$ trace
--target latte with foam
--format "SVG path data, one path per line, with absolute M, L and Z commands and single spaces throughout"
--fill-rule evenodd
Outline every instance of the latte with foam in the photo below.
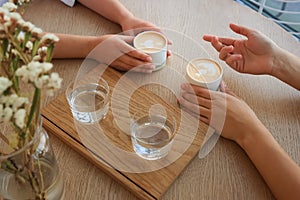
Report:
M 207 88 L 211 90 L 218 90 L 219 86 L 221 82 L 223 73 L 223 69 L 221 67 L 216 61 L 209 59 L 203 58 L 205 59 L 199 58 L 193 60 L 189 62 L 186 69 L 187 75 L 187 80 L 192 84 Z
M 140 34 L 136 37 L 134 41 L 134 45 L 136 48 L 141 50 L 145 52 L 146 53 L 152 53 L 157 52 L 166 47 L 166 38 L 162 35 L 156 32 L 152 31 L 147 31 L 149 32 L 144 32 Z
M 167 57 L 167 40 L 165 36 L 159 32 L 153 31 L 144 31 L 146 32 L 139 33 L 134 39 L 133 43 L 135 48 L 142 51 L 152 57 L 152 62 L 155 66 L 154 72 L 155 71 L 160 69 L 165 65 Z
M 187 68 L 187 72 L 191 78 L 195 80 L 195 81 L 204 82 L 211 82 L 219 78 L 221 74 L 221 68 L 215 61 L 207 59 L 196 59 L 189 63 Z

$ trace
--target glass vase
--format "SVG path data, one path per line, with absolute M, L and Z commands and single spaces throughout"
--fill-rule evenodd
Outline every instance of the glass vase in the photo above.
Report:
M 1 154 L 0 159 L 1 166 L 0 171 L 0 196 L 5 199 L 22 200 L 33 199 L 37 199 L 58 200 L 63 198 L 64 190 L 64 185 L 61 177 L 59 171 L 56 159 L 52 149 L 48 135 L 44 128 L 40 125 L 37 129 L 35 134 L 31 141 L 27 143 L 24 147 L 9 154 L 5 155 Z

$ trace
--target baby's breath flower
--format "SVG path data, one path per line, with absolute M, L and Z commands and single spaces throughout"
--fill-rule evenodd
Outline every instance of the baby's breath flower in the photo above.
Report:
M 29 78 L 29 70 L 28 70 L 26 65 L 21 66 L 23 67 L 17 69 L 15 73 L 17 75 L 15 76 L 21 77 L 24 82 L 28 82 Z
M 40 55 L 46 53 L 47 53 L 48 48 L 45 46 L 43 46 L 39 48 L 38 51 L 39 56 Z
M 34 85 L 38 88 L 41 88 L 45 86 L 43 85 L 46 85 L 49 81 L 49 75 L 42 75 L 42 76 L 36 79 L 34 83 L 36 84 Z
M 41 63 L 41 65 L 40 65 L 42 69 L 42 72 L 45 73 L 49 71 L 53 68 L 53 64 L 52 63 L 44 62 L 45 63 Z
M 30 22 L 27 21 L 23 23 L 22 26 L 23 29 L 26 33 L 26 31 L 30 31 L 36 27 Z
M 25 36 L 24 32 L 21 31 L 18 35 L 17 38 L 18 41 L 23 42 L 25 40 Z
M 26 48 L 31 51 L 33 47 L 33 43 L 30 41 L 29 40 L 26 44 Z
M 24 105 L 29 103 L 29 102 L 28 98 L 23 97 L 19 97 L 17 98 L 16 98 L 12 105 L 12 108 L 14 112 L 18 110 L 17 109 L 24 107 Z
M 9 14 L 9 11 L 5 8 L 2 7 L 4 6 L 0 7 L 0 16 L 3 16 Z
M 32 36 L 36 37 L 40 35 L 40 33 L 41 35 L 43 31 L 41 31 L 43 30 L 37 27 L 34 27 L 31 31 Z
M 15 123 L 18 127 L 22 129 L 25 125 L 25 121 L 26 111 L 25 109 L 20 109 L 16 111 L 14 115 Z
M 50 74 L 50 79 L 48 85 L 49 88 L 59 89 L 61 87 L 62 79 L 60 78 L 58 73 L 54 72 Z
M 3 111 L 3 120 L 6 124 L 7 123 L 10 121 L 13 114 L 13 110 L 9 107 L 5 107 Z
M 15 12 L 11 13 L 10 12 L 10 16 L 11 20 L 13 20 L 17 22 L 22 19 L 21 15 L 19 13 Z
M 8 97 L 4 100 L 6 100 L 5 103 L 6 107 L 11 107 L 11 104 L 12 106 L 18 97 L 18 95 L 16 94 L 11 94 L 10 96 L 6 96 Z
M 55 42 L 58 42 L 59 40 L 59 39 L 56 35 L 51 33 L 48 33 L 44 35 L 41 39 L 41 43 L 44 44 L 51 44 Z
M 11 85 L 12 87 L 12 83 L 8 78 L 4 77 L 0 77 L 0 94 L 1 96 L 3 92 L 7 90 Z
M 11 52 L 13 54 L 16 56 L 19 56 L 20 54 L 16 49 L 12 49 Z
M 17 5 L 13 4 L 15 3 L 9 2 L 7 2 L 3 4 L 2 8 L 6 9 L 11 12 L 16 11 L 17 7 L 18 9 Z
M 37 55 L 33 57 L 32 61 L 41 61 L 41 56 L 39 55 Z
M 58 73 L 53 72 L 53 73 L 50 74 L 49 83 L 48 81 L 47 88 L 47 95 L 52 96 L 53 96 L 55 91 L 61 87 L 62 80 L 59 76 Z

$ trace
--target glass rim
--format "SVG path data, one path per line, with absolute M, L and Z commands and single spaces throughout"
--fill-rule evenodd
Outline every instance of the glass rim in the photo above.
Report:
M 99 78 L 98 82 L 89 82 L 81 84 L 79 84 L 74 88 L 73 88 L 75 81 L 71 81 L 68 85 L 65 91 L 65 95 L 71 109 L 73 109 L 75 105 L 76 108 L 87 108 L 94 107 L 104 102 L 104 104 L 106 104 L 108 100 L 110 91 L 110 88 L 106 80 L 102 78 Z M 95 104 L 87 105 L 78 105 L 74 103 L 71 104 L 71 96 L 73 90 L 81 87 L 85 87 L 86 86 L 95 86 L 95 88 L 100 87 L 107 91 L 106 92 L 103 101 L 100 102 Z M 101 80 L 103 84 L 100 84 L 99 81 Z M 72 90 L 71 88 L 72 86 Z
M 137 139 L 137 140 L 142 142 L 145 143 L 145 142 L 142 141 L 137 137 L 133 134 L 132 133 L 133 128 L 137 126 L 136 122 L 138 121 L 136 120 L 146 117 L 150 118 L 150 116 L 158 116 L 164 118 L 173 126 L 172 128 L 169 127 L 167 126 L 170 130 L 171 129 L 171 136 L 170 138 L 162 140 L 159 142 L 154 142 L 146 143 L 152 145 L 153 144 L 158 144 L 169 141 L 169 142 L 173 140 L 176 134 L 177 130 L 177 125 L 176 118 L 171 114 L 169 114 L 166 116 L 159 114 L 151 114 L 147 113 L 142 115 L 137 119 L 134 118 L 131 122 L 130 123 L 130 134 L 132 138 Z M 162 127 L 166 126 L 166 124 L 165 122 Z M 171 122 L 170 123 L 170 118 L 173 121 Z M 134 117 L 136 116 L 137 112 L 134 115 Z

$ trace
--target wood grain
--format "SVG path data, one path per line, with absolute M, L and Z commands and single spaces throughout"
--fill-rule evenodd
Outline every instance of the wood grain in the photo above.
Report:
M 144 111 L 146 114 L 152 105 L 161 105 L 169 112 L 173 114 L 177 122 L 178 128 L 172 150 L 166 157 L 156 161 L 146 161 L 133 154 L 129 157 L 126 155 L 120 157 L 120 151 L 114 151 L 115 147 L 126 151 L 133 152 L 130 137 L 123 130 L 129 127 L 130 116 L 126 117 L 126 102 L 121 97 L 126 98 L 130 87 L 136 88 L 133 82 L 127 74 L 126 81 L 121 82 L 124 90 L 118 90 L 117 98 L 117 103 L 110 107 L 117 109 L 115 114 L 121 119 L 120 128 L 116 128 L 116 123 L 111 108 L 106 118 L 99 123 L 102 129 L 100 131 L 98 126 L 85 126 L 81 124 L 74 125 L 74 121 L 64 94 L 60 96 L 44 108 L 43 115 L 47 120 L 45 126 L 48 131 L 59 137 L 77 151 L 86 157 L 108 174 L 124 185 L 138 197 L 142 199 L 160 199 L 162 196 L 182 171 L 198 152 L 201 146 L 208 127 L 201 123 L 199 128 L 193 136 L 193 127 L 199 121 L 188 114 L 180 114 L 182 112 L 177 104 L 173 105 L 165 101 L 160 97 L 142 87 L 136 89 L 130 99 L 129 108 L 129 112 Z M 121 79 L 122 74 L 111 68 L 107 68 L 101 77 L 108 80 L 111 91 L 110 96 L 110 100 L 115 92 L 115 85 Z M 94 76 L 97 77 L 97 67 L 88 72 L 79 82 L 92 81 Z M 182 116 L 187 118 L 185 123 L 181 120 Z M 110 145 L 115 146 L 110 149 Z M 132 76 L 136 78 L 133 72 Z
M 184 0 L 157 0 L 145 1 L 120 0 L 122 3 L 138 17 L 152 22 L 161 27 L 177 31 L 192 39 L 204 48 L 211 58 L 218 60 L 218 55 L 210 45 L 201 40 L 202 34 L 214 34 L 222 36 L 239 37 L 229 29 L 228 24 L 232 22 L 254 28 L 264 33 L 283 48 L 295 54 L 300 56 L 300 44 L 280 27 L 266 18 L 247 8 L 231 0 Z M 247 200 L 260 199 L 274 199 L 269 189 L 243 150 L 234 143 L 224 139 L 219 139 L 217 144 L 211 152 L 203 159 L 195 158 L 180 175 L 161 199 L 166 200 L 175 200 L 188 199 L 192 200 L 207 199 L 243 199 Z M 271 77 L 261 76 L 241 75 L 228 68 L 225 63 L 221 62 L 224 72 L 224 79 L 230 88 L 250 105 L 263 123 L 272 133 L 279 143 L 296 162 L 300 165 L 300 124 L 299 120 L 300 112 L 300 99 L 299 92 Z M 54 135 L 51 135 L 51 140 L 65 184 L 66 192 L 65 199 L 76 199 L 137 200 L 136 196 L 101 170 L 95 165 L 76 152 Z M 48 0 L 36 0 L 26 9 L 25 18 L 29 20 L 46 31 L 69 33 L 81 35 L 99 35 L 122 32 L 120 27 L 77 3 L 74 8 L 69 8 L 58 1 Z M 55 69 L 64 79 L 63 86 L 58 95 L 47 99 L 46 105 L 65 91 L 67 84 L 76 77 L 77 72 L 83 60 L 54 60 Z M 174 54 L 178 52 L 188 54 L 194 57 L 204 53 L 193 49 L 182 49 L 182 43 L 175 38 L 174 43 L 170 48 Z M 161 97 L 167 98 L 169 102 L 175 103 L 174 97 L 162 87 L 154 86 L 145 87 Z M 167 76 L 163 73 L 156 73 L 155 76 L 163 78 L 168 82 L 176 84 L 175 75 Z M 171 57 L 169 62 L 173 64 L 176 57 Z M 181 73 L 180 65 L 175 69 Z

